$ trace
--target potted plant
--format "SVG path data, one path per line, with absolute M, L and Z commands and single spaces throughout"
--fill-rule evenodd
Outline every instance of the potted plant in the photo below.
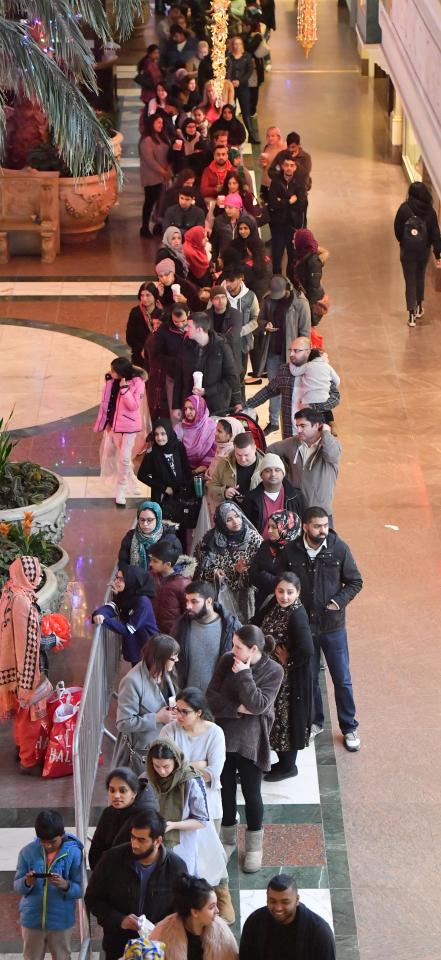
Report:
M 32 531 L 42 530 L 53 543 L 59 543 L 63 534 L 67 501 L 69 494 L 69 488 L 64 478 L 35 463 L 29 461 L 15 462 L 10 460 L 10 456 L 18 441 L 13 440 L 8 428 L 12 415 L 12 411 L 7 421 L 0 417 L 0 522 L 12 523 L 22 520 L 26 512 L 32 513 Z
M 68 554 L 58 545 L 51 542 L 42 530 L 33 531 L 33 515 L 31 511 L 25 511 L 23 519 L 17 523 L 0 522 L 0 590 L 8 578 L 10 565 L 18 556 L 33 556 L 40 560 L 43 571 L 42 583 L 37 591 L 37 598 L 41 609 L 54 611 L 58 609 L 63 599 L 67 584 L 67 576 L 65 571 L 68 561 Z
M 53 140 L 49 139 L 28 151 L 26 162 L 29 167 L 42 171 L 59 171 L 60 175 L 58 182 L 61 239 L 65 242 L 91 242 L 105 225 L 108 216 L 118 197 L 118 183 L 115 166 L 103 175 L 98 172 L 99 167 L 98 158 L 95 167 L 96 172 L 85 176 L 75 178 Z M 115 129 L 115 118 L 110 114 L 97 110 L 96 115 L 100 126 L 110 141 L 115 159 L 121 156 L 123 135 Z

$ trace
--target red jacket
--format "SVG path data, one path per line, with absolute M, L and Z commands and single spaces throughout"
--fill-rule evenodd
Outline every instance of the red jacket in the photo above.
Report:
M 204 198 L 206 197 L 216 199 L 222 187 L 225 178 L 228 172 L 236 170 L 228 159 L 226 165 L 221 168 L 218 167 L 214 160 L 203 170 L 200 186 L 200 192 Z

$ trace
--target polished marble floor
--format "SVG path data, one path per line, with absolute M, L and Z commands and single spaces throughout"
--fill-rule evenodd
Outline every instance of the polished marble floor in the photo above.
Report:
M 295 44 L 295 14 L 291 0 L 277 3 L 279 29 L 272 38 L 273 68 L 260 94 L 260 129 L 272 122 L 301 132 L 303 143 L 314 159 L 308 224 L 331 254 L 325 269 L 325 287 L 331 298 L 331 311 L 320 327 L 332 362 L 342 378 L 342 402 L 335 417 L 344 452 L 334 511 L 336 529 L 353 550 L 365 580 L 364 590 L 348 610 L 352 670 L 363 748 L 356 756 L 343 751 L 331 694 L 325 733 L 302 758 L 299 777 L 285 784 L 265 786 L 267 835 L 264 869 L 252 879 L 240 873 L 236 859 L 231 865 L 230 880 L 236 906 L 246 910 L 251 890 L 257 906 L 268 875 L 289 864 L 306 898 L 310 891 L 332 918 L 341 960 L 366 960 L 441 960 L 440 827 L 441 769 L 436 756 L 441 724 L 439 669 L 441 488 L 438 414 L 441 398 L 440 303 L 428 271 L 425 318 L 414 331 L 406 327 L 402 276 L 392 227 L 394 214 L 407 189 L 402 169 L 389 161 L 384 81 L 363 78 L 346 12 L 333 0 L 319 2 L 319 42 L 306 62 Z M 138 234 L 141 199 L 136 161 L 138 103 L 127 92 L 139 52 L 128 49 L 120 69 L 126 189 L 96 245 L 67 251 L 48 267 L 31 258 L 17 258 L 0 267 L 0 318 L 77 329 L 91 345 L 118 352 L 123 342 L 126 318 L 139 281 L 153 274 L 155 241 L 141 241 Z M 87 614 L 103 594 L 109 573 L 109 556 L 132 521 L 133 507 L 123 517 L 113 509 L 97 478 L 99 442 L 91 430 L 94 415 L 67 416 L 62 429 L 23 430 L 17 452 L 20 457 L 33 457 L 69 476 L 72 490 L 64 543 L 71 556 L 71 599 L 75 643 L 55 665 L 69 683 L 83 676 L 92 632 Z M 21 844 L 20 829 L 31 827 L 36 808 L 49 801 L 46 783 L 25 783 L 15 771 L 8 731 L 0 731 L 1 802 L 0 817 L 0 951 L 18 955 L 15 897 L 9 892 L 14 857 L 2 853 Z M 52 781 L 49 800 L 64 809 L 67 822 L 73 822 L 71 781 Z M 10 365 L 0 381 L 1 413 L 14 397 Z M 73 370 L 69 349 L 58 357 L 69 378 Z M 104 802 L 102 779 L 96 786 L 96 807 Z

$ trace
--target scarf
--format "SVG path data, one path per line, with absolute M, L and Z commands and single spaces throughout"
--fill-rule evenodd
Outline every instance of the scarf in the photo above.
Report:
M 147 509 L 151 510 L 156 515 L 156 525 L 152 533 L 147 535 L 143 533 L 138 522 L 135 528 L 130 549 L 130 564 L 134 566 L 138 566 L 144 569 L 148 568 L 149 561 L 148 552 L 148 548 L 158 541 L 163 536 L 162 511 L 159 505 L 155 502 L 149 500 L 145 500 L 137 507 L 137 515 L 138 521 L 140 513 Z
M 4 587 L 0 601 L 0 719 L 6 719 L 14 715 L 18 706 L 29 706 L 33 694 L 40 682 L 39 656 L 40 650 L 40 639 L 39 610 L 35 594 L 41 578 L 41 568 L 38 558 L 23 556 L 15 559 L 9 567 L 9 578 Z
M 159 811 L 166 821 L 177 822 L 181 821 L 185 803 L 185 790 L 187 782 L 199 776 L 192 766 L 185 761 L 183 753 L 172 740 L 164 739 L 156 740 L 151 745 L 148 753 L 146 766 L 148 780 L 159 800 Z M 175 770 L 166 778 L 159 777 L 154 769 L 151 754 L 152 748 L 157 745 L 166 746 L 173 754 L 175 761 Z M 181 833 L 177 830 L 171 830 L 164 835 L 163 844 L 168 847 L 175 847 L 179 842 Z
M 139 566 L 134 566 L 123 563 L 120 567 L 124 576 L 125 586 L 123 591 L 113 594 L 113 600 L 122 618 L 128 618 L 134 607 L 137 598 L 141 596 L 146 596 L 151 598 L 155 592 L 152 578 L 149 571 Z
M 214 524 L 213 539 L 216 550 L 228 548 L 230 546 L 240 545 L 246 547 L 251 536 L 251 532 L 255 529 L 243 512 L 235 503 L 222 502 L 216 509 L 214 515 Z M 238 531 L 231 531 L 226 524 L 226 518 L 231 512 L 240 517 L 242 521 L 242 528 Z
M 296 265 L 298 263 L 311 253 L 318 253 L 318 245 L 312 232 L 306 228 L 297 230 L 294 237 L 295 261 Z
M 210 418 L 207 404 L 203 397 L 192 395 L 187 397 L 184 403 L 191 403 L 196 412 L 196 418 L 190 423 L 182 419 L 183 441 L 190 466 L 193 470 L 199 466 L 208 466 L 214 457 L 216 446 L 214 438 L 216 427 L 214 421 Z
M 165 419 L 158 419 L 153 423 L 152 428 L 153 437 L 156 428 L 162 426 L 167 434 L 167 444 L 163 446 L 158 445 L 154 439 L 151 452 L 152 462 L 152 477 L 165 486 L 169 486 L 173 487 L 177 484 L 184 484 L 186 480 L 184 458 L 186 462 L 185 448 L 179 440 L 169 420 Z
M 288 542 L 296 539 L 301 534 L 301 522 L 298 516 L 292 512 L 288 511 L 279 511 L 272 514 L 270 518 L 276 526 L 279 533 L 279 537 L 277 541 L 269 541 L 270 548 L 274 555 L 277 553 L 277 548 L 285 546 Z
M 216 443 L 216 457 L 225 458 L 234 450 L 234 438 L 239 434 L 245 432 L 245 429 L 242 423 L 234 417 L 222 417 L 221 419 L 226 421 L 230 424 L 232 431 L 231 439 L 225 442 L 220 443 Z
M 206 232 L 202 226 L 195 226 L 186 231 L 183 246 L 183 250 L 190 269 L 196 279 L 201 279 L 207 271 L 209 266 L 209 259 L 207 255 L 205 244 Z
M 181 266 L 181 272 L 184 278 L 188 275 L 189 266 L 183 249 L 182 240 L 178 246 L 172 244 L 171 240 L 176 233 L 180 233 L 180 229 L 175 226 L 168 226 L 164 232 L 162 239 L 162 243 L 170 252 L 171 258 L 178 260 Z

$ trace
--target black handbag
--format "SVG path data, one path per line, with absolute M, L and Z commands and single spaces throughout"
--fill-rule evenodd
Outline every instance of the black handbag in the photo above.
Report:
M 163 516 L 163 519 L 173 522 L 186 529 L 194 529 L 197 523 L 201 502 L 201 498 L 186 496 L 179 496 L 179 498 L 166 494 L 163 499 L 161 504 Z

